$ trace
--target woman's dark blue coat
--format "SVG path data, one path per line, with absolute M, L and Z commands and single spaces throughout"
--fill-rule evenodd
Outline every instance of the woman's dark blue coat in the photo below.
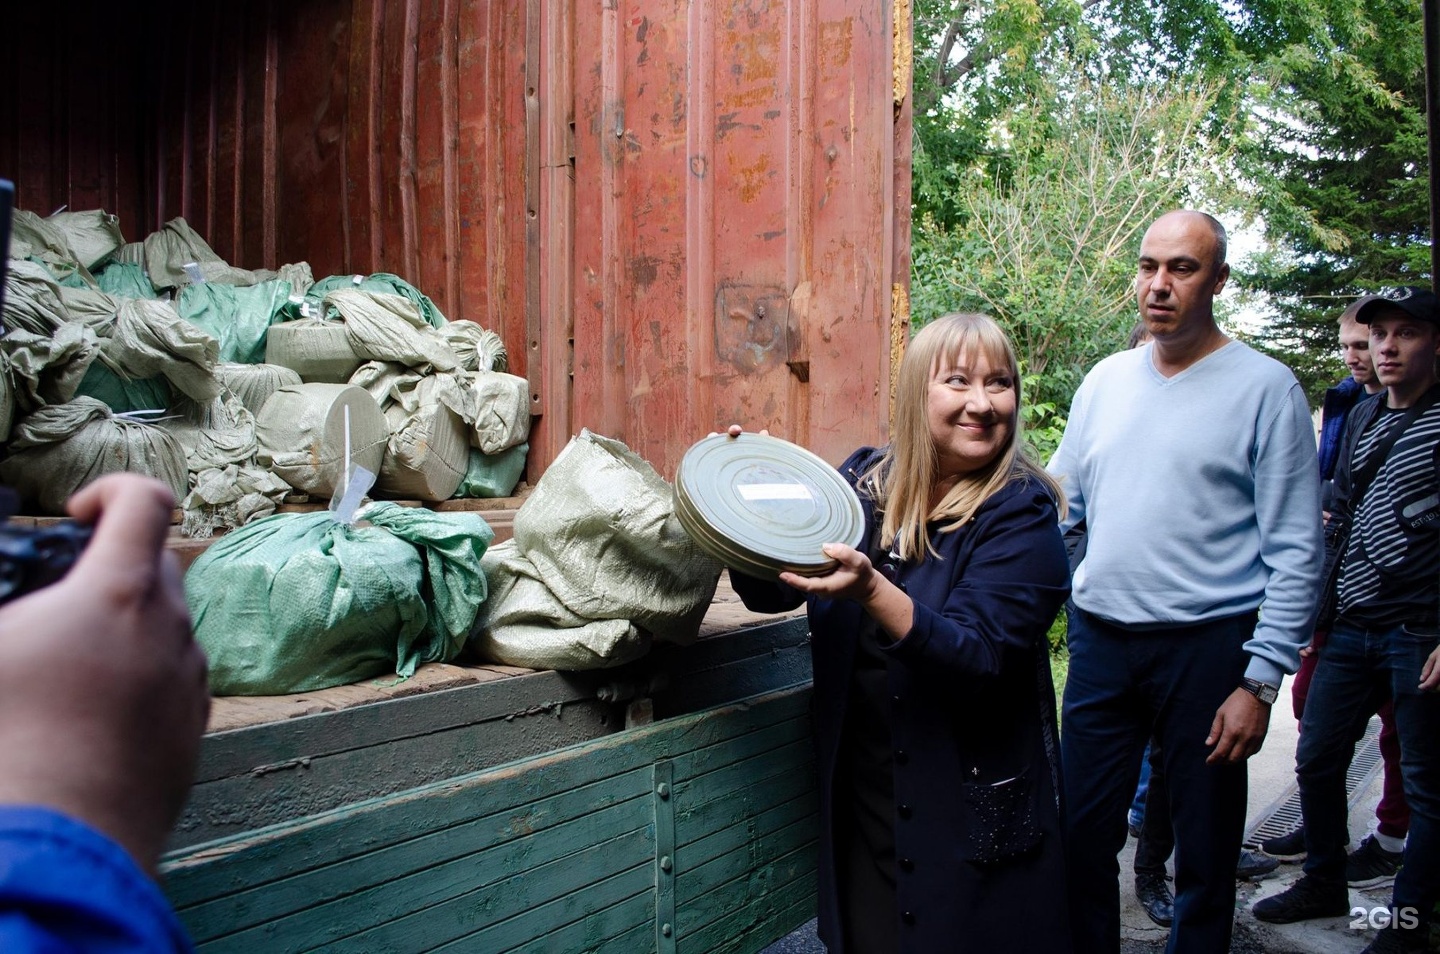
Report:
M 939 556 L 906 565 L 901 577 L 915 605 L 913 630 L 887 647 L 894 776 L 899 950 L 913 954 L 1066 954 L 1070 948 L 1057 802 L 1058 750 L 1054 736 L 1054 692 L 1048 665 L 1047 631 L 1069 592 L 1068 567 L 1054 503 L 1043 485 L 1020 476 L 986 502 L 967 525 L 951 533 L 930 532 Z M 818 888 L 819 934 L 833 954 L 844 954 L 833 840 L 835 775 L 863 611 L 854 601 L 811 598 L 808 605 L 814 673 L 814 721 L 821 815 Z M 795 608 L 805 598 L 792 588 L 731 573 L 733 584 L 748 607 L 764 612 Z M 853 486 L 881 452 L 863 447 L 840 470 Z M 862 492 L 868 553 L 876 526 L 872 503 Z

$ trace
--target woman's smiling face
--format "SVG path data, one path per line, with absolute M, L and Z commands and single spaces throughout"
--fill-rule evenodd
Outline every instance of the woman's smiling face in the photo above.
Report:
M 1018 399 L 1016 384 L 1007 367 L 993 365 L 985 355 L 977 351 L 959 356 L 953 361 L 943 361 L 934 369 L 928 389 L 927 412 L 930 433 L 938 456 L 940 477 L 962 476 L 984 468 L 1008 447 L 1013 432 Z

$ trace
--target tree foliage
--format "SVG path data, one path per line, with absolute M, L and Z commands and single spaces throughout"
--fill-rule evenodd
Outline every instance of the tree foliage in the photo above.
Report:
M 1015 341 L 1033 385 L 1028 399 L 1063 411 L 1086 370 L 1102 357 L 1122 346 L 1136 317 L 1133 295 L 1134 260 L 1142 232 L 1159 213 L 1184 203 L 1198 183 L 1208 182 L 1225 155 L 1225 144 L 1196 148 L 1218 89 L 1201 84 L 1158 84 L 1146 87 L 1092 81 L 1081 76 L 1041 118 L 1026 109 L 1013 109 L 997 118 L 1012 161 L 1004 175 L 976 168 L 957 183 L 951 200 L 963 227 L 946 229 L 929 216 L 917 223 L 912 308 L 920 324 L 950 310 L 978 310 L 995 316 Z M 1043 429 L 1045 420 L 1026 423 Z
M 1079 375 L 1098 357 L 1118 346 L 1129 319 L 1128 285 L 1139 229 L 1162 207 L 1189 200 L 1234 221 L 1261 222 L 1267 245 L 1231 281 L 1249 292 L 1248 305 L 1271 316 L 1254 341 L 1290 364 L 1313 395 L 1342 372 L 1335 356 L 1334 318 L 1354 295 L 1388 284 L 1424 282 L 1430 276 L 1420 0 L 1196 0 L 1183 4 L 1156 4 L 1148 0 L 916 0 L 913 296 L 917 321 L 954 308 L 984 308 L 1010 327 L 1044 398 L 1063 408 Z M 1126 182 L 1100 192 L 1081 174 L 1086 164 Z M 1122 226 L 1111 202 L 1127 192 L 1136 203 Z M 1178 145 L 1168 164 L 1143 150 Z

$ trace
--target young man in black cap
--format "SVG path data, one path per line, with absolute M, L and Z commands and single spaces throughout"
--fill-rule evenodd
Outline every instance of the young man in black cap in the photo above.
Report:
M 1366 303 L 1355 317 L 1370 328 L 1371 351 L 1384 393 L 1356 407 L 1347 425 L 1336 482 L 1335 506 L 1326 529 L 1326 583 L 1322 593 L 1320 626 L 1330 622 L 1330 636 L 1319 658 L 1302 721 L 1297 766 L 1308 853 L 1304 877 L 1284 893 L 1257 902 L 1253 913 L 1262 920 L 1280 923 L 1351 914 L 1346 881 L 1346 775 L 1352 750 L 1372 712 L 1387 698 L 1393 698 L 1406 797 L 1412 809 L 1410 831 L 1386 917 L 1365 917 L 1368 925 L 1386 924 L 1365 950 L 1366 954 L 1425 951 L 1431 912 L 1440 896 L 1440 607 L 1440 389 L 1435 366 L 1440 355 L 1440 302 L 1430 290 L 1411 286 Z

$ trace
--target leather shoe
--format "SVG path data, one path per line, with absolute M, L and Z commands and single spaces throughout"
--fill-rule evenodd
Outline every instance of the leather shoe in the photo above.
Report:
M 1165 874 L 1137 873 L 1135 877 L 1135 891 L 1137 899 L 1148 917 L 1156 924 L 1163 927 L 1171 926 L 1174 916 L 1174 900 Z

